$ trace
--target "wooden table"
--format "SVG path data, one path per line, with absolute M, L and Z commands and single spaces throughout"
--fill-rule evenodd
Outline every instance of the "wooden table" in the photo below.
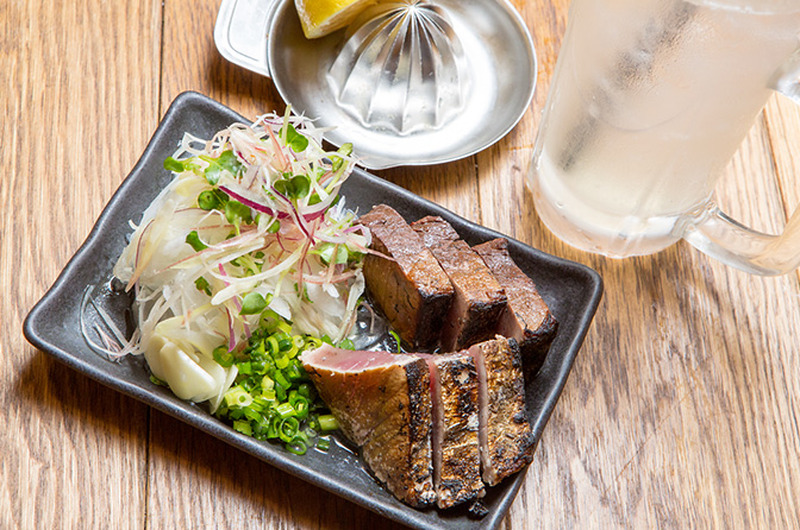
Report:
M 393 525 L 380 517 L 274 469 L 174 419 L 119 394 L 67 368 L 31 347 L 22 336 L 22 321 L 84 239 L 107 200 L 132 167 L 171 100 L 186 89 L 201 91 L 248 116 L 284 106 L 270 81 L 225 62 L 216 51 L 211 37 L 219 1 L 155 0 L 109 2 L 34 0 L 1 4 L 0 71 L 3 175 L 0 179 L 0 319 L 0 463 L 0 528 L 387 528 Z M 593 266 L 604 277 L 606 293 L 504 528 L 691 527 L 773 528 L 798 527 L 800 510 L 800 288 L 796 273 L 776 278 L 757 278 L 712 262 L 683 243 L 652 257 L 614 261 L 576 251 L 556 240 L 539 222 L 523 182 L 566 20 L 567 0 L 514 0 L 533 34 L 540 64 L 536 97 L 519 125 L 499 143 L 477 155 L 445 165 L 380 171 L 379 175 L 471 219 L 554 254 Z M 800 114 L 790 102 L 774 99 L 736 156 L 718 190 L 721 204 L 735 216 L 769 231 L 778 230 L 800 197 Z

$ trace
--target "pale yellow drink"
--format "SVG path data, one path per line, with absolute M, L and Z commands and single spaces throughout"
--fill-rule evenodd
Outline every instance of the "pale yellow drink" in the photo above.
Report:
M 570 19 L 536 145 L 531 178 L 538 213 L 555 234 L 576 247 L 613 256 L 644 254 L 659 250 L 681 238 L 688 219 L 705 205 L 720 171 L 735 152 L 774 88 L 785 76 L 787 70 L 800 66 L 800 0 L 784 1 L 585 0 L 574 0 L 569 15 Z

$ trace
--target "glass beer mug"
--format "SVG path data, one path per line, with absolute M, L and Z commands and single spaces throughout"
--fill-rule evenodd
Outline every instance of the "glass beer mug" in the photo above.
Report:
M 774 89 L 800 102 L 800 0 L 572 0 L 568 24 L 538 136 L 529 177 L 537 212 L 551 231 L 574 247 L 615 257 L 650 254 L 683 239 L 704 252 L 728 264 L 756 274 L 783 274 L 800 265 L 800 213 L 795 212 L 780 235 L 767 235 L 745 227 L 722 213 L 710 199 L 715 183 Z

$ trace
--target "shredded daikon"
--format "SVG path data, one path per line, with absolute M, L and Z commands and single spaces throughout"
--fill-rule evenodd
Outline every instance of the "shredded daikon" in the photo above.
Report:
M 164 163 L 175 174 L 173 179 L 148 207 L 115 266 L 113 274 L 134 291 L 138 332 L 126 351 L 143 352 L 153 375 L 166 382 L 178 397 L 198 402 L 209 400 L 214 410 L 235 376 L 236 366 L 224 368 L 214 361 L 212 351 L 224 343 L 230 352 L 243 348 L 252 330 L 259 327 L 260 310 L 269 309 L 291 321 L 294 332 L 341 341 L 349 335 L 364 288 L 361 263 L 370 235 L 354 224 L 355 213 L 346 209 L 337 192 L 354 167 L 350 145 L 329 153 L 322 148 L 322 132 L 307 118 L 289 115 L 268 114 L 259 118 L 252 126 L 236 123 L 216 133 L 210 141 L 185 133 L 177 152 Z

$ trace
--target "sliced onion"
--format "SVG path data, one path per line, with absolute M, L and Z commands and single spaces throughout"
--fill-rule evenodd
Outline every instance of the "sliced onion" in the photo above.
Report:
M 227 186 L 221 186 L 218 188 L 236 200 L 249 207 L 255 210 L 280 219 L 284 219 L 290 217 L 289 213 L 281 212 L 277 212 L 269 207 L 247 198 L 242 195 L 235 192 Z

